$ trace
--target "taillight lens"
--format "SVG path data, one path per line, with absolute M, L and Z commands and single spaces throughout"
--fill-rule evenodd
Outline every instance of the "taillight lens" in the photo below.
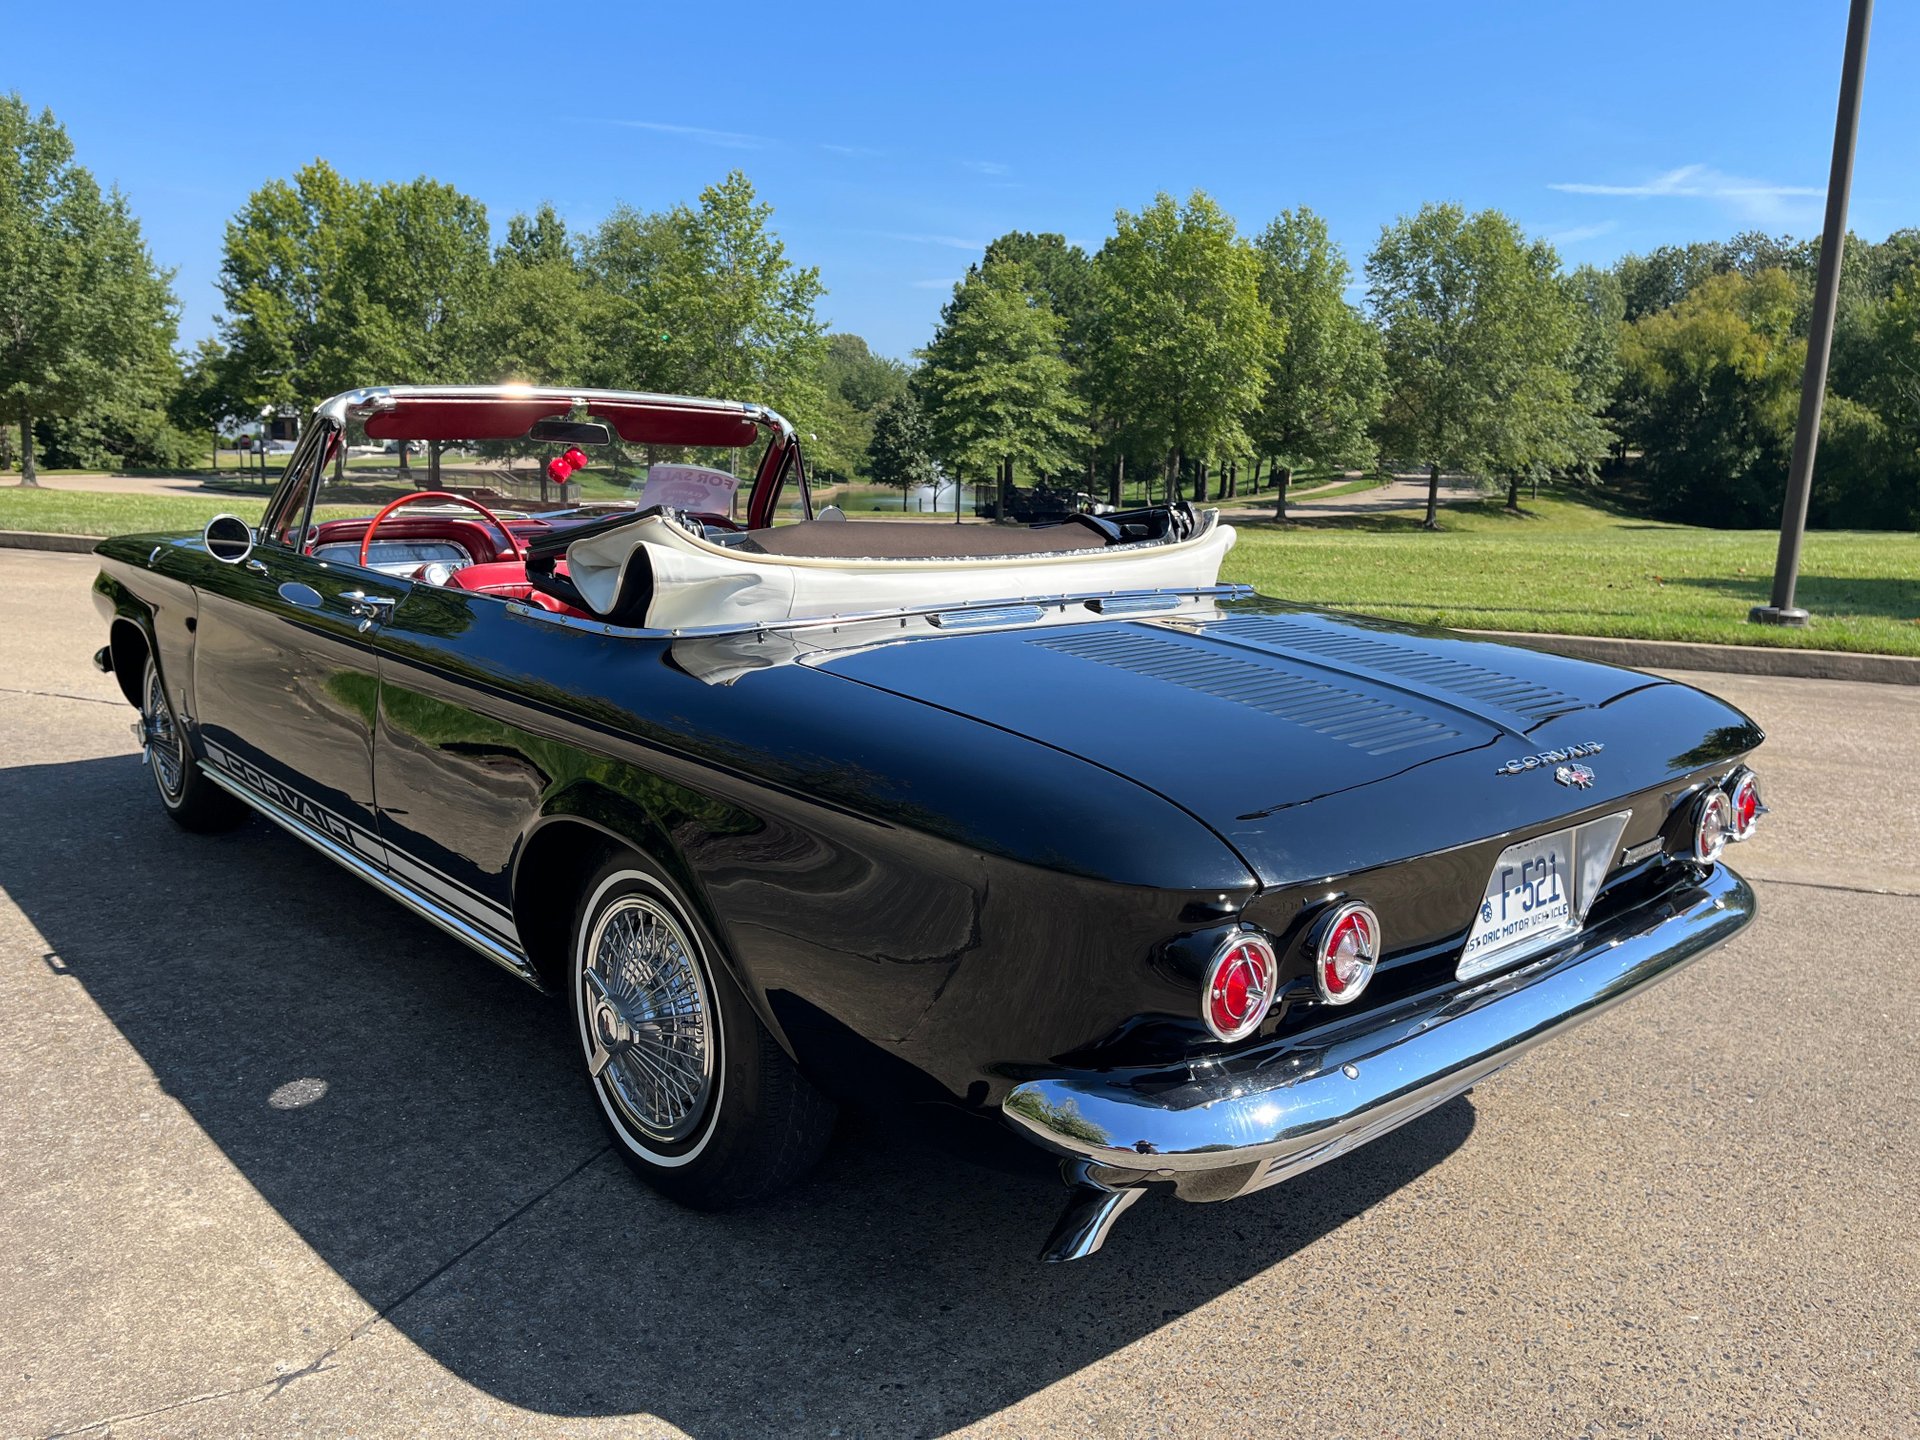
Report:
M 1373 977 L 1381 951 L 1380 926 L 1376 914 L 1364 903 L 1349 902 L 1338 907 L 1320 927 L 1316 950 L 1316 982 L 1323 1001 L 1342 1006 L 1356 1000 Z
M 1255 1031 L 1265 1018 L 1277 993 L 1277 959 L 1271 946 L 1261 937 L 1242 933 L 1228 940 L 1217 952 L 1207 971 L 1202 1015 L 1211 1032 L 1222 1041 L 1236 1041 Z
M 1705 865 L 1716 863 L 1721 857 L 1732 827 L 1732 803 L 1725 791 L 1716 788 L 1708 791 L 1697 804 L 1694 824 L 1693 857 L 1696 862 Z
M 1766 811 L 1761 801 L 1757 778 L 1753 771 L 1744 771 L 1731 788 L 1729 795 L 1730 807 L 1729 838 L 1735 841 L 1743 841 L 1751 837 L 1757 827 L 1757 821 Z

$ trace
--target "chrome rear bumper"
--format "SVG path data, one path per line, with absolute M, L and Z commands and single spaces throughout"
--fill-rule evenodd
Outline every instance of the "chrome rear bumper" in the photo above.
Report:
M 1117 1216 L 1148 1187 L 1169 1187 L 1185 1201 L 1233 1199 L 1301 1173 L 1406 1123 L 1468 1089 L 1537 1044 L 1658 981 L 1732 936 L 1753 918 L 1756 899 L 1747 883 L 1722 864 L 1699 880 L 1635 912 L 1583 932 L 1559 949 L 1420 1008 L 1395 1008 L 1320 1049 L 1280 1048 L 1248 1070 L 1207 1074 L 1196 1064 L 1188 1081 L 1167 1088 L 1164 1070 L 1148 1086 L 1142 1076 L 1085 1073 L 1020 1083 L 1002 1104 L 1010 1124 L 1066 1159 L 1076 1194 L 1042 1254 L 1048 1260 L 1077 1259 L 1097 1249 Z

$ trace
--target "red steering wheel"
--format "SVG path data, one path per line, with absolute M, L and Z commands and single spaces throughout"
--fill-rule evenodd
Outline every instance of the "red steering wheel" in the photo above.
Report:
M 448 492 L 421 491 L 403 495 L 380 510 L 369 524 L 364 534 L 359 555 L 359 565 L 367 567 L 370 549 L 376 530 L 391 514 L 405 506 L 425 501 L 450 502 L 471 508 L 484 517 L 500 532 L 508 548 L 508 559 L 525 559 L 525 554 L 513 534 L 491 510 L 480 502 L 467 496 Z

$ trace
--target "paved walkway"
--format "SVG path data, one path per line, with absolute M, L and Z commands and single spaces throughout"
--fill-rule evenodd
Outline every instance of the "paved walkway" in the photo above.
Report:
M 1288 518 L 1298 520 L 1372 514 L 1425 508 L 1429 481 L 1424 474 L 1399 474 L 1377 489 L 1315 499 L 1310 491 L 1288 501 Z M 1243 497 L 1217 502 L 1225 519 L 1231 522 L 1272 520 L 1274 495 L 1269 490 L 1255 497 Z M 1477 500 L 1484 494 L 1465 479 L 1442 477 L 1439 499 L 1442 505 Z
M 263 487 L 257 479 L 258 472 L 223 471 L 217 488 L 209 477 L 193 477 L 113 474 L 106 473 L 40 474 L 39 487 L 47 490 L 152 496 L 188 495 L 192 496 L 231 493 L 237 490 L 249 490 L 263 495 L 270 492 L 284 465 L 284 455 L 269 469 L 269 483 Z M 17 476 L 0 483 L 0 488 L 19 488 Z

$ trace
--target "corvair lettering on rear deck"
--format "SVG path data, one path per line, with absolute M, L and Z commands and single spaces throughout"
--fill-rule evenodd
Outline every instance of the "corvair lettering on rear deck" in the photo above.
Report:
M 1605 748 L 1601 742 L 1585 742 L 1556 749 L 1547 750 L 1531 755 L 1509 760 L 1497 768 L 1495 773 L 1501 775 L 1518 775 L 1546 766 L 1559 766 L 1569 761 L 1599 753 Z

